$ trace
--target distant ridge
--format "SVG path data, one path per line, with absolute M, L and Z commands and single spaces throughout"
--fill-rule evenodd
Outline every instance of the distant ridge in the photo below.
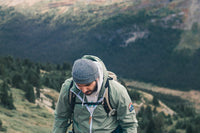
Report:
M 59 0 L 34 0 L 36 1 L 23 0 L 19 1 L 15 0 L 10 0 L 6 1 L 0 0 L 0 9 L 1 13 L 0 18 L 0 55 L 11 55 L 20 58 L 28 58 L 37 62 L 51 62 L 60 64 L 66 61 L 72 63 L 75 59 L 79 58 L 85 54 L 92 54 L 98 56 L 107 64 L 109 69 L 111 69 L 123 77 L 130 78 L 147 82 L 153 82 L 161 86 L 165 85 L 171 88 L 189 89 L 190 88 L 199 89 L 199 72 L 200 37 L 200 28 L 198 20 L 199 2 L 195 0 L 139 0 L 127 1 L 123 0 L 109 1 L 90 0 L 86 1 L 80 0 L 69 1 Z M 190 30 L 184 27 L 188 25 L 192 25 Z

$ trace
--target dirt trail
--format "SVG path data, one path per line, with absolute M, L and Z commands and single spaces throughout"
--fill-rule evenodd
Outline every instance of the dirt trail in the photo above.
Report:
M 53 100 L 52 99 L 47 97 L 45 94 L 47 94 L 53 98 L 55 103 L 59 95 L 59 93 L 54 90 L 47 88 L 44 89 L 40 89 L 40 98 L 37 98 L 36 100 L 36 104 L 42 107 L 45 107 L 50 113 L 54 114 L 54 109 L 52 109 L 52 104 Z M 35 93 L 36 95 L 36 90 L 34 87 Z
M 185 22 L 185 25 L 186 29 L 191 29 L 193 23 L 196 22 L 200 22 L 200 20 L 199 15 L 200 17 L 199 13 L 196 12 L 199 12 L 200 9 L 199 4 L 200 6 L 200 1 L 198 0 L 190 0 L 191 5 L 190 5 L 188 18 L 187 19 Z
M 142 102 L 139 104 L 134 103 L 134 106 L 137 114 L 139 112 L 142 106 L 147 107 L 147 105 L 152 107 L 152 110 L 155 106 L 152 105 L 147 103 L 146 102 L 144 99 L 144 98 L 150 100 L 148 101 L 152 101 L 153 97 L 152 95 L 145 92 L 140 91 L 140 94 L 141 92 L 143 96 L 141 100 Z M 157 106 L 157 111 L 160 112 L 162 112 L 166 115 L 173 115 L 177 113 L 175 112 L 163 103 L 164 102 L 159 101 L 160 106 L 158 108 Z
M 34 4 L 41 3 L 47 3 L 47 4 L 49 3 L 51 7 L 60 7 L 65 6 L 69 4 L 75 4 L 77 2 L 81 2 L 87 4 L 96 4 L 111 3 L 115 3 L 124 1 L 122 0 L 116 0 L 112 1 L 102 0 L 84 0 L 86 1 L 80 0 L 0 0 L 0 5 L 13 6 L 24 5 L 33 6 Z
M 200 91 L 194 90 L 187 91 L 173 90 L 168 88 L 160 87 L 150 84 L 136 81 L 127 81 L 126 84 L 127 86 L 131 86 L 140 88 L 149 90 L 160 93 L 165 94 L 169 94 L 174 96 L 178 96 L 189 101 L 194 104 L 194 107 L 198 110 L 196 111 L 200 112 Z
M 42 0 L 0 0 L 0 5 L 13 6 L 22 5 L 26 4 L 30 6 L 34 5 L 34 4 L 39 2 Z

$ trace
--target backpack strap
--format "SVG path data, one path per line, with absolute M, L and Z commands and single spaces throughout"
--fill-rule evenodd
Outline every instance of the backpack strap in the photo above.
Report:
M 72 80 L 69 87 L 68 94 L 68 102 L 71 108 L 71 114 L 75 113 L 74 112 L 74 108 L 75 104 L 76 95 L 70 91 L 73 85 L 73 80 Z M 68 128 L 73 122 L 73 121 L 71 117 L 70 116 L 69 122 L 67 126 Z
M 116 109 L 113 109 L 113 108 L 110 103 L 110 97 L 109 93 L 110 95 L 109 90 L 110 92 L 109 80 L 113 80 L 113 78 L 108 78 L 106 83 L 106 87 L 105 92 L 103 105 L 106 112 L 107 112 L 108 116 L 112 116 L 116 115 Z
M 113 109 L 113 108 L 110 103 L 110 99 L 109 90 L 110 92 L 109 80 L 113 80 L 113 78 L 109 77 L 107 80 L 105 87 L 105 91 L 104 98 L 103 102 L 91 103 L 83 103 L 85 104 L 92 105 L 90 104 L 97 105 L 98 105 L 102 104 L 106 113 L 109 115 L 107 116 L 112 116 L 116 115 L 116 109 Z M 71 107 L 72 112 L 70 113 L 74 113 L 74 110 L 75 104 L 83 104 L 81 103 L 76 102 L 76 95 L 70 91 L 73 85 L 73 80 L 72 80 L 69 87 L 69 91 L 68 95 L 69 99 L 68 100 L 69 104 Z
M 75 105 L 76 95 L 70 91 L 73 85 L 73 80 L 72 80 L 69 87 L 68 98 L 69 98 L 68 101 L 71 108 L 73 114 L 74 107 Z

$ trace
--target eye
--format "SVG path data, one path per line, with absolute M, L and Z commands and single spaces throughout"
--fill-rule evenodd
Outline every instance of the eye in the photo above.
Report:
M 90 83 L 88 84 L 84 85 L 86 86 L 90 86 L 92 84 Z

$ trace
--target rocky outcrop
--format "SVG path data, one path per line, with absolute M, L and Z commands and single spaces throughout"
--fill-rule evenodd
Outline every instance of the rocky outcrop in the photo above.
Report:
M 185 29 L 191 29 L 191 28 L 194 22 L 195 23 L 200 23 L 200 0 L 190 0 L 191 2 L 190 1 L 190 6 L 188 10 L 189 10 L 189 12 L 185 22 Z

